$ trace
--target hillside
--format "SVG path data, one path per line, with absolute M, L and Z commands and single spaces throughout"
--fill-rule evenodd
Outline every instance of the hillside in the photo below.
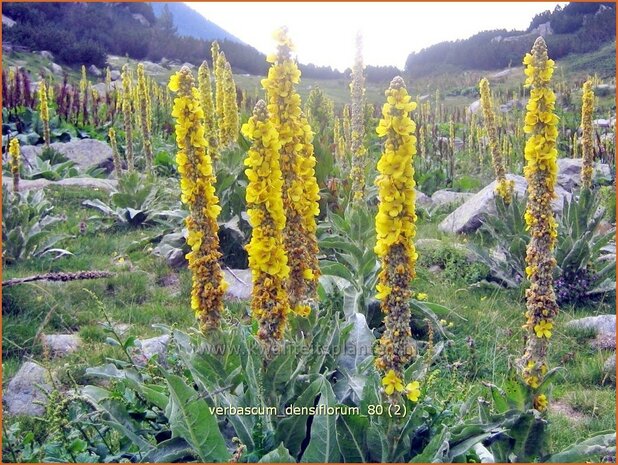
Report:
M 232 34 L 217 25 L 183 3 L 169 2 L 154 2 L 149 4 L 157 18 L 160 18 L 164 13 L 166 9 L 173 17 L 173 22 L 179 35 L 193 37 L 197 39 L 225 41 L 226 40 L 241 44 L 245 44 Z
M 560 59 L 569 55 L 587 54 L 597 51 L 615 40 L 616 8 L 615 3 L 571 3 L 562 8 L 558 5 L 553 12 L 545 11 L 535 16 L 526 31 L 493 30 L 480 32 L 465 40 L 439 43 L 408 56 L 405 68 L 407 73 L 414 77 L 437 75 L 465 70 L 484 70 L 497 69 L 519 64 L 523 55 L 530 49 L 535 39 L 541 34 L 545 38 L 553 59 Z M 603 68 L 604 77 L 615 76 L 615 60 L 611 69 Z M 593 67 L 591 72 L 596 72 L 595 62 L 590 62 Z

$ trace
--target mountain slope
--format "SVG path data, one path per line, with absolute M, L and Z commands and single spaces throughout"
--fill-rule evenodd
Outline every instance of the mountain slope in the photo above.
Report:
M 199 13 L 183 3 L 169 2 L 153 2 L 151 5 L 154 12 L 157 17 L 161 17 L 166 6 L 173 17 L 174 26 L 176 26 L 178 35 L 183 36 L 187 36 L 210 41 L 215 40 L 227 40 L 241 44 L 245 43 L 222 28 L 207 19 Z

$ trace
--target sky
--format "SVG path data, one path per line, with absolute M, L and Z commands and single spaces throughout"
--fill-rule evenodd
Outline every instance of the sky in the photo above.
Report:
M 408 54 L 440 42 L 467 38 L 480 31 L 493 29 L 526 30 L 535 14 L 566 4 L 553 2 L 402 2 L 357 2 L 353 3 L 335 2 L 187 2 L 188 6 L 198 11 L 208 19 L 265 54 L 274 52 L 273 31 L 283 25 L 287 26 L 291 37 L 295 44 L 299 62 L 333 67 L 342 71 L 352 66 L 355 54 L 355 35 L 360 31 L 363 37 L 363 57 L 366 65 L 392 65 L 403 69 Z

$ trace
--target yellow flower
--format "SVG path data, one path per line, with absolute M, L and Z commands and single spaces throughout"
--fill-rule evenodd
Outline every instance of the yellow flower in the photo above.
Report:
M 592 183 L 594 150 L 593 133 L 592 118 L 594 110 L 594 93 L 592 89 L 592 82 L 589 80 L 584 83 L 583 90 L 581 117 L 582 139 L 582 144 L 583 164 L 581 174 L 581 178 L 583 187 L 589 189 Z
M 127 171 L 133 171 L 134 167 L 133 141 L 132 106 L 131 102 L 132 86 L 131 76 L 130 75 L 128 65 L 125 64 L 122 69 L 122 101 L 121 105 L 123 118 L 123 123 L 125 134 L 125 151 L 127 162 Z M 175 78 L 174 77 L 170 81 L 170 89 Z
M 10 142 L 9 147 L 10 163 L 11 171 L 13 178 L 13 192 L 19 192 L 20 168 L 20 159 L 21 155 L 19 139 L 13 138 Z
M 309 316 L 311 313 L 311 308 L 307 305 L 300 305 L 295 308 L 295 313 L 300 316 L 305 318 Z
M 548 404 L 548 400 L 545 394 L 540 394 L 534 398 L 534 408 L 541 412 L 545 411 L 547 408 Z
M 419 398 L 421 393 L 420 389 L 420 385 L 418 381 L 415 381 L 408 383 L 405 388 L 406 395 L 408 399 L 414 402 L 417 402 Z
M 400 377 L 396 374 L 395 370 L 390 369 L 384 377 L 382 381 L 386 394 L 391 395 L 396 391 L 400 392 L 404 391 L 404 386 Z
M 551 337 L 552 333 L 551 334 L 551 330 L 553 327 L 553 323 L 549 322 L 545 320 L 541 320 L 538 324 L 534 326 L 534 330 L 538 338 L 542 338 L 544 337 L 548 339 Z
M 422 293 L 418 292 L 416 296 L 416 299 L 420 301 L 426 301 L 428 299 L 428 295 L 426 293 Z

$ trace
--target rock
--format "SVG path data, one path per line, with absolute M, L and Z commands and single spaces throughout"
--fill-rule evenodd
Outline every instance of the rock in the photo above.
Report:
M 88 67 L 88 71 L 95 76 L 99 77 L 103 74 L 101 70 L 93 64 Z
M 464 193 L 451 191 L 444 189 L 436 191 L 431 197 L 431 199 L 434 208 L 439 208 L 444 206 L 463 203 L 475 195 L 471 193 Z
M 593 125 L 594 126 L 604 128 L 609 128 L 611 123 L 609 119 L 597 119 L 592 121 Z
M 481 226 L 483 219 L 486 215 L 494 215 L 497 213 L 494 200 L 495 194 L 496 181 L 494 181 L 477 193 L 472 195 L 464 204 L 459 207 L 443 220 L 439 225 L 439 230 L 448 233 L 470 233 L 475 231 Z M 508 174 L 506 179 L 514 181 L 514 190 L 515 194 L 522 198 L 525 194 L 527 185 L 525 178 L 521 176 Z M 556 191 L 557 196 L 552 203 L 554 211 L 560 211 L 563 205 L 564 198 L 571 199 L 571 194 L 558 185 Z
M 52 181 L 44 179 L 30 180 L 20 180 L 19 186 L 21 191 L 25 191 L 35 189 L 42 189 L 47 187 L 56 185 L 61 186 L 76 186 L 94 189 L 99 189 L 111 192 L 115 190 L 117 185 L 117 181 L 104 179 L 86 177 L 84 178 L 74 177 L 76 178 L 69 178 L 58 181 Z M 2 177 L 2 185 L 8 189 L 8 191 L 12 191 L 12 178 L 8 177 Z
M 193 63 L 186 62 L 181 65 L 181 69 L 182 67 L 186 67 L 191 70 L 195 68 L 195 65 L 191 64 Z
M 120 79 L 121 77 L 121 72 L 117 70 L 111 70 L 110 75 L 112 81 L 116 81 Z
M 54 334 L 50 335 L 42 335 L 42 341 L 43 347 L 51 352 L 52 355 L 60 357 L 67 355 L 77 350 L 81 342 L 80 337 L 76 334 Z
M 16 21 L 8 17 L 9 16 L 2 15 L 2 25 L 7 27 L 9 28 L 13 27 L 16 23 Z
M 600 333 L 590 342 L 590 346 L 598 350 L 616 350 L 616 339 L 615 334 L 605 333 Z
M 519 69 L 513 68 L 508 68 L 496 73 L 495 73 L 490 76 L 490 78 L 497 79 L 502 78 L 508 76 L 511 72 L 515 71 L 519 71 Z
M 468 108 L 468 112 L 472 114 L 476 114 L 480 109 L 481 108 L 481 104 L 480 99 L 479 99 L 470 104 Z
M 250 269 L 242 270 L 236 270 L 224 269 L 225 280 L 228 284 L 228 288 L 225 293 L 225 297 L 229 299 L 248 300 L 251 298 L 252 288 L 252 274 Z
M 558 168 L 558 176 L 557 183 L 567 191 L 571 192 L 581 184 L 581 171 L 583 163 L 583 158 L 561 158 L 557 160 Z M 594 167 L 593 176 L 595 179 L 602 178 L 610 178 L 611 174 L 609 164 L 596 163 Z
M 50 147 L 61 153 L 70 160 L 76 163 L 77 167 L 83 171 L 105 164 L 112 159 L 112 152 L 111 148 L 107 143 L 93 139 L 77 139 L 66 143 L 56 142 L 52 143 Z M 28 162 L 32 162 L 36 156 L 40 155 L 44 147 L 42 144 L 37 146 L 26 146 L 22 147 L 22 155 Z
M 33 362 L 25 362 L 8 384 L 7 388 L 3 391 L 3 402 L 5 403 L 8 413 L 14 415 L 41 416 L 45 411 L 45 407 L 38 402 L 46 404 L 47 398 L 44 392 L 50 392 L 52 387 L 48 380 L 47 370 L 41 366 Z
M 159 363 L 166 364 L 165 356 L 170 338 L 170 335 L 166 335 L 140 340 L 136 347 L 133 349 L 131 354 L 134 361 L 138 366 L 145 366 L 151 358 L 152 358 L 157 354 Z
M 50 64 L 51 70 L 52 70 L 54 74 L 62 75 L 63 73 L 63 68 L 59 65 L 53 62 L 51 63 Z
M 42 51 L 39 52 L 39 53 L 42 57 L 51 61 L 55 60 L 54 59 L 52 52 L 44 50 Z
M 143 61 L 142 63 L 144 67 L 145 72 L 148 74 L 163 74 L 167 72 L 167 70 L 160 65 L 149 61 Z
M 499 106 L 499 108 L 500 112 L 505 113 L 510 112 L 513 108 L 521 109 L 525 106 L 518 100 L 511 100 L 506 103 Z
M 106 84 L 103 82 L 92 86 L 92 89 L 96 90 L 99 96 L 103 97 L 106 96 L 107 92 L 107 88 Z M 118 88 L 122 86 L 120 81 L 112 81 L 110 84 L 110 90 L 113 90 Z
M 569 321 L 566 326 L 570 328 L 582 330 L 593 330 L 597 335 L 604 334 L 609 334 L 615 337 L 616 327 L 616 314 L 606 314 L 604 315 L 592 316 Z
M 431 198 L 422 192 L 415 189 L 416 199 L 416 203 L 417 205 L 426 209 L 430 209 L 433 205 L 433 202 Z

